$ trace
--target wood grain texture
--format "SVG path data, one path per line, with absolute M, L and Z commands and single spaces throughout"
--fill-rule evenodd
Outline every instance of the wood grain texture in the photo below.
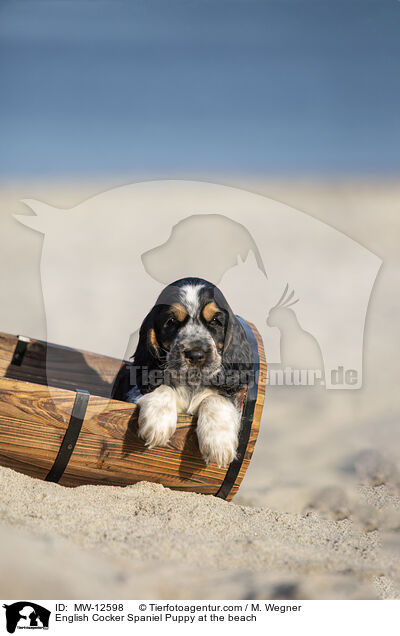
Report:
M 120 361 L 94 354 L 63 348 L 33 340 L 29 344 L 22 365 L 18 367 L 10 364 L 17 341 L 15 336 L 0 333 L 0 464 L 43 480 L 52 466 L 68 425 L 76 394 L 71 388 L 87 389 L 91 394 L 86 414 L 78 440 L 67 467 L 59 483 L 63 485 L 102 484 L 125 486 L 144 480 L 160 483 L 173 489 L 210 494 L 216 494 L 227 472 L 213 464 L 206 465 L 200 455 L 193 417 L 179 414 L 176 432 L 166 447 L 148 449 L 137 435 L 137 405 L 107 399 L 112 383 L 120 365 Z M 251 326 L 257 340 L 260 358 L 260 374 L 253 422 L 244 460 L 236 481 L 227 498 L 231 499 L 237 491 L 251 459 L 259 429 L 266 384 L 266 365 L 261 338 L 252 324 Z
M 14 336 L 0 332 L 0 376 L 15 379 L 66 389 L 74 390 L 78 388 L 86 390 L 95 395 L 110 397 L 114 379 L 120 367 L 121 361 L 113 358 L 48 343 L 30 338 L 21 366 L 10 365 L 18 338 Z

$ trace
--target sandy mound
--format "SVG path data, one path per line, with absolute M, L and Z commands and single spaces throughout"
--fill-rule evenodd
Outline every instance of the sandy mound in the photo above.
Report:
M 1 565 L 2 569 L 1 594 L 3 598 L 31 597 L 42 598 L 351 598 L 393 597 L 396 593 L 394 581 L 399 575 L 388 552 L 381 548 L 378 529 L 367 531 L 358 523 L 349 519 L 335 520 L 323 518 L 315 512 L 300 514 L 278 513 L 265 508 L 252 508 L 225 502 L 213 497 L 173 492 L 157 484 L 143 483 L 124 488 L 85 486 L 71 489 L 33 479 L 1 467 Z

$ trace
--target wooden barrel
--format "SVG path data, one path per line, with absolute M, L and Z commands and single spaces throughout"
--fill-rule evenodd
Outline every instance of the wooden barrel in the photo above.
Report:
M 166 447 L 147 448 L 137 434 L 137 405 L 110 399 L 113 382 L 121 364 L 120 360 L 27 338 L 0 333 L 0 464 L 33 477 L 58 482 L 66 487 L 93 484 L 126 486 L 142 480 L 156 482 L 173 489 L 215 495 L 230 500 L 237 491 L 251 459 L 258 433 L 264 400 L 266 379 L 266 366 L 262 339 L 254 326 L 240 319 L 252 348 L 254 359 L 254 380 L 249 383 L 242 400 L 242 418 L 237 459 L 227 468 L 219 468 L 214 464 L 206 465 L 200 454 L 193 417 L 179 414 L 175 433 Z

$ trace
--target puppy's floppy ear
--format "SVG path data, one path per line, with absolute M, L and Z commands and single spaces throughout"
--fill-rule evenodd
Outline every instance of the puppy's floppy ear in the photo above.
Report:
M 139 365 L 148 363 L 149 358 L 158 359 L 160 356 L 161 350 L 157 338 L 155 328 L 155 319 L 158 308 L 156 304 L 145 318 L 140 328 L 139 335 L 139 341 L 134 356 L 133 356 L 135 364 Z
M 216 303 L 218 307 L 223 313 L 225 317 L 225 323 L 224 340 L 223 349 L 224 355 L 231 347 L 234 333 L 235 325 L 237 321 L 230 307 L 222 293 L 218 288 L 214 288 L 214 296 Z
M 226 353 L 232 344 L 232 340 L 234 324 L 233 319 L 234 319 L 233 315 L 230 311 L 226 309 L 221 309 L 224 314 L 225 318 L 224 340 L 222 352 Z
M 229 316 L 227 324 L 222 360 L 223 360 L 223 365 L 227 368 L 245 369 L 252 366 L 253 359 L 250 347 L 248 343 L 246 335 L 242 327 L 237 319 L 232 312 L 229 312 Z

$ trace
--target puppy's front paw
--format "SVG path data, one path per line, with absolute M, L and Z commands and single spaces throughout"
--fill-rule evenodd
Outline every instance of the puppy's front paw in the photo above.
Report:
M 145 395 L 137 401 L 139 407 L 138 428 L 138 434 L 149 448 L 156 446 L 166 446 L 176 429 L 177 415 L 176 401 L 173 389 L 167 386 L 160 386 L 152 392 Z
M 236 458 L 237 442 L 237 435 L 228 435 L 219 431 L 211 433 L 203 437 L 199 441 L 200 450 L 204 460 L 207 464 L 211 462 L 216 463 L 220 467 L 226 467 Z
M 214 462 L 220 467 L 226 467 L 235 459 L 238 443 L 238 433 L 240 420 L 238 411 L 231 402 L 221 396 L 207 398 L 201 405 L 198 414 L 197 432 L 200 451 L 206 463 Z

